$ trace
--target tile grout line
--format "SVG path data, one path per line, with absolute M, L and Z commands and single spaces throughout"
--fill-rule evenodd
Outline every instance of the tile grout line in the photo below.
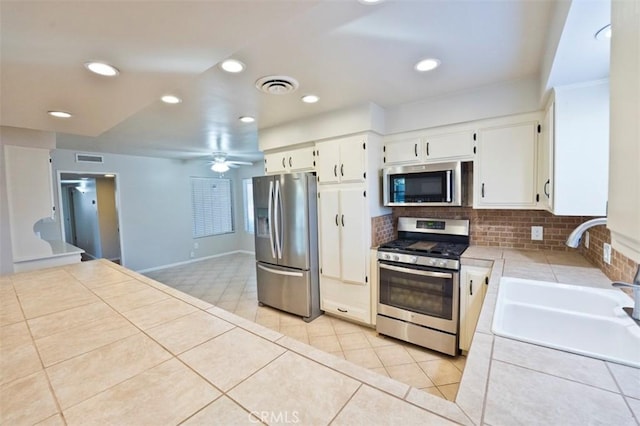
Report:
M 637 417 L 635 412 L 632 408 L 629 403 L 628 398 L 632 398 L 625 394 L 623 390 L 611 368 L 608 362 L 603 361 L 607 370 L 611 376 L 615 384 L 619 391 L 619 393 L 622 397 L 627 407 L 631 413 L 633 418 L 635 419 L 636 423 L 640 424 L 640 418 Z

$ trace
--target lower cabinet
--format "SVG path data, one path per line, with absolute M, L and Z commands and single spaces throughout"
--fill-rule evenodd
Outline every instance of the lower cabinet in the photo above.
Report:
M 471 266 L 462 265 L 460 275 L 460 323 L 459 348 L 464 351 L 468 351 L 471 345 L 472 338 L 475 331 L 478 320 L 488 285 L 491 268 L 487 267 Z
M 370 283 L 356 284 L 321 277 L 322 284 L 321 309 L 327 313 L 366 324 L 371 324 L 371 306 L 370 302 L 371 296 L 371 288 Z

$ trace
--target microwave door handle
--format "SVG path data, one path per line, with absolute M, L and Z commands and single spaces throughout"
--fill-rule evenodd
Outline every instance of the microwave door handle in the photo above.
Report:
M 276 257 L 274 242 L 274 231 L 273 227 L 274 227 L 273 215 L 274 195 L 274 187 L 273 180 L 270 180 L 269 185 L 268 213 L 268 218 L 269 236 L 271 253 L 273 258 L 277 258 Z
M 446 201 L 448 202 L 452 202 L 452 175 L 452 171 L 447 169 L 446 174 L 446 180 L 447 178 L 446 187 Z
M 385 264 L 383 263 L 379 263 L 379 268 L 384 269 L 400 272 L 430 277 L 449 279 L 453 278 L 453 274 L 449 273 L 438 272 L 430 271 L 425 271 L 416 269 L 406 268 L 390 265 Z

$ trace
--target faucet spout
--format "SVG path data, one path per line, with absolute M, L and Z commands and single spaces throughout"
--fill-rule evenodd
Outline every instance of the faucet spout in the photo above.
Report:
M 640 324 L 640 264 L 633 280 L 633 283 L 619 282 L 613 282 L 612 286 L 620 288 L 625 287 L 633 289 L 633 293 L 634 305 L 633 311 L 630 313 L 627 308 L 623 308 L 630 316 Z
M 573 248 L 577 248 L 579 246 L 583 233 L 588 229 L 595 226 L 602 225 L 606 225 L 607 221 L 606 216 L 601 218 L 595 218 L 587 221 L 581 224 L 573 230 L 566 240 L 566 245 Z

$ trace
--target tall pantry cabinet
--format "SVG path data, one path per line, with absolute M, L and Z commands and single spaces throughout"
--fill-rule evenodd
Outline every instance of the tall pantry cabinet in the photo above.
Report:
M 374 133 L 368 132 L 356 135 L 316 142 L 316 167 L 318 183 L 318 189 L 320 257 L 320 279 L 321 309 L 334 315 L 368 324 L 373 324 L 372 302 L 372 288 L 374 284 L 370 272 L 370 265 L 376 259 L 370 259 L 371 235 L 371 218 L 386 213 L 380 205 L 380 182 L 378 170 L 381 148 L 381 137 Z

